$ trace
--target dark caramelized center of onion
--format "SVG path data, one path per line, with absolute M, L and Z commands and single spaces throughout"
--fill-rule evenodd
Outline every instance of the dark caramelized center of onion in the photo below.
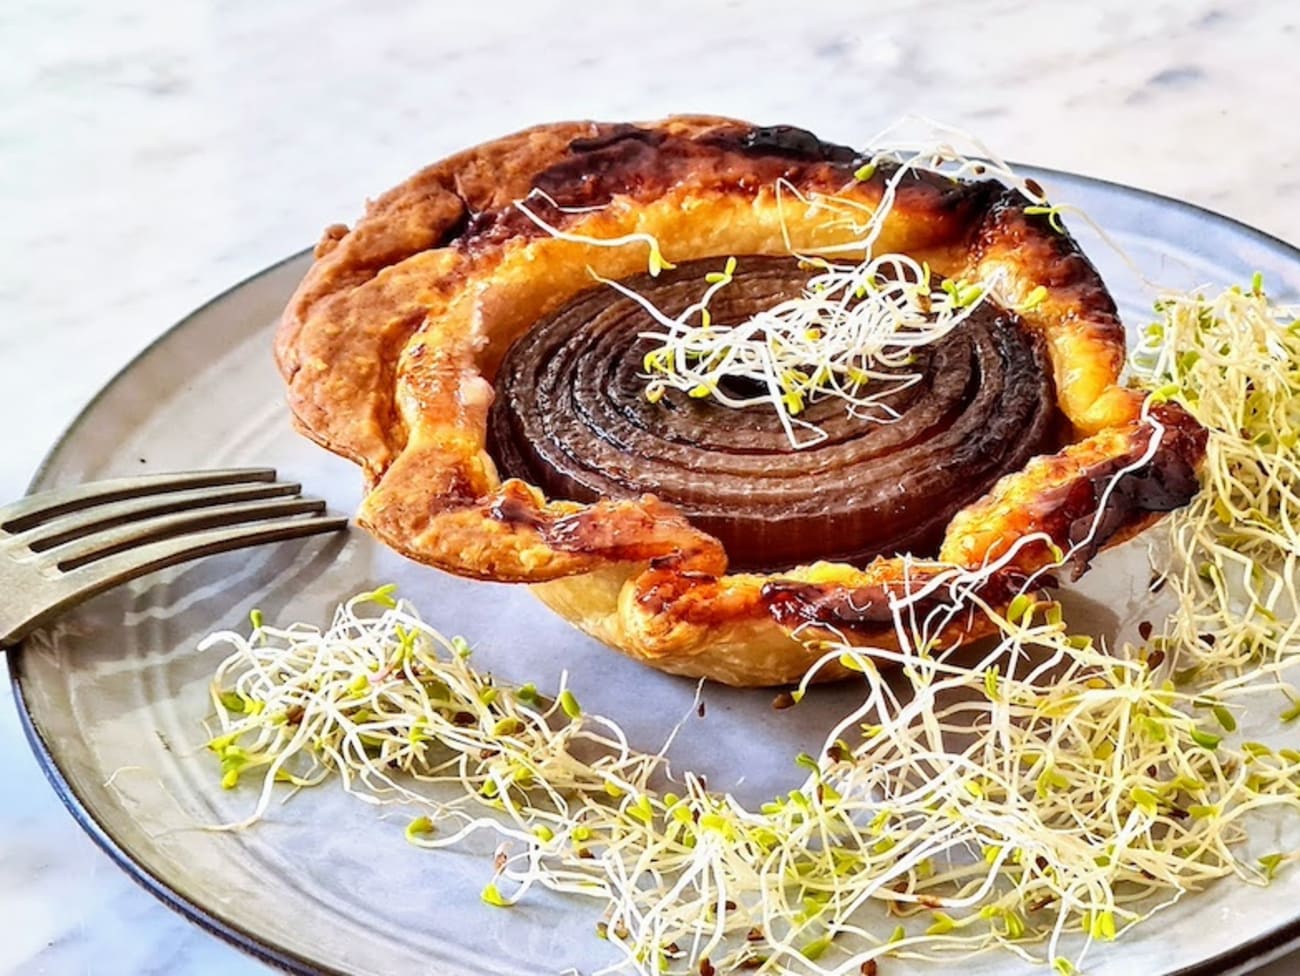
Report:
M 651 493 L 680 508 L 694 524 L 722 540 L 733 568 L 773 570 L 821 559 L 864 563 L 878 555 L 933 555 L 953 513 L 986 492 L 1000 475 L 1021 468 L 1031 456 L 1056 448 L 1058 416 L 1042 343 L 1009 313 L 987 304 L 945 338 L 921 349 L 907 373 L 920 373 L 921 381 L 891 393 L 886 400 L 899 419 L 883 422 L 853 417 L 842 400 L 824 397 L 799 415 L 828 435 L 814 447 L 794 450 L 770 404 L 734 409 L 670 390 L 658 404 L 646 401 L 643 356 L 654 345 L 636 334 L 656 328 L 650 316 L 633 301 L 599 285 L 538 322 L 511 347 L 498 373 L 489 427 L 489 447 L 502 475 L 538 484 L 548 496 L 585 502 Z M 800 291 L 809 275 L 788 258 L 741 257 L 733 283 L 716 294 L 709 310 L 717 323 L 738 321 Z M 624 283 L 672 317 L 699 298 L 704 277 L 719 261 L 690 262 L 655 278 L 640 276 Z

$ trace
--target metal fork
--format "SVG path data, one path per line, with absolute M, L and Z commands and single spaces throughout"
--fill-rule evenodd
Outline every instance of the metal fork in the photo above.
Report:
M 40 493 L 0 508 L 0 648 L 11 645 L 73 605 L 124 582 L 197 557 L 235 549 L 342 529 L 349 521 L 342 517 L 324 517 L 324 501 L 300 497 L 301 485 L 277 481 L 274 468 L 253 468 L 184 472 L 113 479 Z

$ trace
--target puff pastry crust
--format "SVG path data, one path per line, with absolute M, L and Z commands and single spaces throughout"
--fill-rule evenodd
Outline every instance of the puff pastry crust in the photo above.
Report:
M 1175 405 L 1142 416 L 1142 395 L 1119 385 L 1125 340 L 1113 301 L 1075 241 L 1026 208 L 1026 198 L 994 181 L 960 183 L 926 173 L 902 182 L 876 249 L 908 253 L 948 277 L 1002 275 L 1001 293 L 1015 306 L 1041 285 L 1048 297 L 1020 318 L 1045 340 L 1060 411 L 1073 431 L 1064 449 L 1003 477 L 988 494 L 953 517 L 936 561 L 880 558 L 863 568 L 821 562 L 775 575 L 730 572 L 723 546 L 654 496 L 584 503 L 552 498 L 518 479 L 502 481 L 486 444 L 494 375 L 509 345 L 537 320 L 592 286 L 591 272 L 618 280 L 646 268 L 645 246 L 602 247 L 550 235 L 513 206 L 520 199 L 563 232 L 594 238 L 652 234 L 672 262 L 724 255 L 788 255 L 786 234 L 798 250 L 846 243 L 852 233 L 788 194 L 777 204 L 778 179 L 805 194 L 832 193 L 873 205 L 880 200 L 886 172 L 856 182 L 857 154 L 797 130 L 705 116 L 683 116 L 640 125 L 573 122 L 539 126 L 461 153 L 425 169 L 373 202 L 355 227 L 331 226 L 315 250 L 316 261 L 283 314 L 275 349 L 296 423 L 311 439 L 362 466 L 368 490 L 357 520 L 384 543 L 413 559 L 464 576 L 531 583 L 541 600 L 596 638 L 662 670 L 743 685 L 772 685 L 798 679 L 821 653 L 816 638 L 835 637 L 889 648 L 898 644 L 888 603 L 950 567 L 983 567 L 1035 532 L 1052 541 L 1022 545 L 1003 571 L 990 576 L 981 596 L 997 604 L 1062 549 L 1090 536 L 1080 567 L 1101 547 L 1128 537 L 1193 495 L 1205 434 Z M 981 636 L 980 614 L 956 616 L 939 638 L 946 645 Z

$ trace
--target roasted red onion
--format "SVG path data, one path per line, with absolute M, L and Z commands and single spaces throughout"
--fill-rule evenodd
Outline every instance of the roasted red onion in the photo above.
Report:
M 942 340 L 920 348 L 905 373 L 920 375 L 919 382 L 893 390 L 883 401 L 898 417 L 874 409 L 869 417 L 853 416 L 842 399 L 823 396 L 799 415 L 827 435 L 814 446 L 794 450 L 773 407 L 764 403 L 737 409 L 670 389 L 657 404 L 647 401 L 642 359 L 655 343 L 637 335 L 658 328 L 645 308 L 609 287 L 598 284 L 535 324 L 510 349 L 497 376 L 490 425 L 490 450 L 501 472 L 540 486 L 549 497 L 586 502 L 651 493 L 679 508 L 693 524 L 722 540 L 733 568 L 774 570 L 824 558 L 863 564 L 878 555 L 933 555 L 953 513 L 986 492 L 1000 475 L 1020 469 L 1031 456 L 1057 448 L 1058 419 L 1050 371 L 1041 342 L 1011 314 L 987 303 Z M 789 258 L 741 257 L 732 284 L 718 292 L 709 307 L 714 322 L 737 322 L 798 292 L 810 274 Z M 687 263 L 672 272 L 629 279 L 623 283 L 672 317 L 698 299 L 705 275 L 718 261 Z

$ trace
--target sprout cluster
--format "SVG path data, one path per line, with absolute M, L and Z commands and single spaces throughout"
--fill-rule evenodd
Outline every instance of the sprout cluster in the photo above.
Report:
M 1186 675 L 1198 670 L 1202 680 L 1225 680 L 1256 665 L 1281 666 L 1300 645 L 1300 453 L 1300 324 L 1294 311 L 1269 302 L 1258 274 L 1249 290 L 1234 288 L 1208 298 L 1201 294 L 1167 295 L 1156 303 L 1158 320 L 1149 326 L 1134 357 L 1135 370 L 1153 390 L 1152 398 L 1178 401 L 1210 431 L 1203 477 L 1206 489 L 1169 521 L 1172 557 L 1166 579 L 1179 596 L 1181 610 L 1172 620 L 1167 640 L 1182 650 Z

